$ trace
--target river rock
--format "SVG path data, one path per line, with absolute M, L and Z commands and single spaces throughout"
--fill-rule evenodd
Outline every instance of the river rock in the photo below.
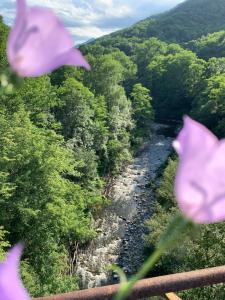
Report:
M 144 259 L 143 255 L 144 243 L 143 235 L 147 232 L 145 225 L 145 220 L 149 219 L 152 213 L 152 204 L 154 200 L 154 192 L 149 186 L 149 182 L 154 180 L 159 166 L 165 162 L 171 150 L 171 145 L 172 139 L 160 135 L 154 134 L 148 144 L 142 152 L 124 172 L 115 181 L 110 194 L 111 203 L 105 209 L 100 219 L 93 223 L 93 227 L 97 229 L 98 234 L 96 239 L 85 250 L 79 251 L 77 258 L 76 273 L 80 278 L 81 288 L 87 288 L 104 285 L 119 279 L 113 272 L 109 270 L 109 264 L 116 263 L 121 266 L 129 276 L 138 270 Z M 154 128 L 161 128 L 158 124 Z

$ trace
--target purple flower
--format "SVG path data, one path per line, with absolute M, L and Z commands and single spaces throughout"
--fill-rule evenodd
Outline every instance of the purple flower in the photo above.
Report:
M 47 9 L 35 7 L 27 7 L 25 0 L 17 0 L 17 15 L 15 24 L 10 33 L 7 45 L 7 54 L 10 65 L 20 76 L 29 77 L 34 77 L 43 75 L 52 71 L 63 65 L 69 65 L 82 66 L 90 70 L 90 66 L 79 51 L 73 47 L 73 42 L 71 36 L 59 19 L 55 16 L 53 12 Z
M 178 203 L 183 213 L 189 218 L 198 223 L 213 223 L 225 220 L 225 140 L 220 141 L 204 126 L 188 117 L 184 117 L 184 126 L 173 145 L 179 156 L 180 160 L 175 183 L 175 192 Z
M 8 254 L 7 258 L 4 262 L 0 263 L 0 300 L 28 300 L 30 299 L 27 292 L 26 291 L 21 282 L 19 272 L 19 268 L 20 258 L 22 253 L 22 249 L 23 249 L 22 245 L 18 244 L 8 252 Z

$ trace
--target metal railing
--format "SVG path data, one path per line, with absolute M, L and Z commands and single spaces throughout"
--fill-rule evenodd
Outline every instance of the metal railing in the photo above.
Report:
M 211 268 L 200 270 L 157 277 L 140 280 L 134 287 L 130 295 L 126 300 L 133 300 L 140 299 L 153 296 L 159 296 L 166 295 L 167 299 L 173 300 L 181 299 L 171 292 L 177 292 L 190 289 L 212 285 L 214 284 L 225 283 L 225 265 L 220 267 Z M 104 300 L 113 299 L 119 288 L 119 284 L 105 286 L 86 290 L 82 290 L 63 294 L 40 298 L 36 298 L 36 300 Z

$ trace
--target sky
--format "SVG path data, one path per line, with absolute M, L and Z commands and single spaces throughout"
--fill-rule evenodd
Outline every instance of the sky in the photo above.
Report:
M 97 38 L 101 36 L 129 26 L 140 20 L 150 16 L 167 10 L 184 1 L 185 0 L 27 0 L 28 5 L 33 6 L 41 6 L 53 9 L 71 32 L 73 36 L 75 44 L 80 44 L 92 38 Z M 15 15 L 15 0 L 0 0 L 0 14 L 4 17 L 4 21 L 8 24 L 12 26 Z

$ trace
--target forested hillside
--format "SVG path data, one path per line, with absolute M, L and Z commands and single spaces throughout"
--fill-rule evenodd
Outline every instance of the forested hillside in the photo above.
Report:
M 138 39 L 143 40 L 152 37 L 156 37 L 165 41 L 182 43 L 198 38 L 206 34 L 211 33 L 225 29 L 224 19 L 225 17 L 225 0 L 187 0 L 168 12 L 158 15 L 150 17 L 142 21 L 127 29 L 122 30 L 101 39 L 102 41 L 106 41 L 110 43 L 112 37 L 114 42 L 121 38 L 129 38 L 133 40 Z
M 211 57 L 221 57 L 225 56 L 225 31 L 219 31 L 200 37 L 199 39 L 190 41 L 184 45 L 186 47 L 195 52 L 200 57 L 205 59 L 209 59 Z
M 181 122 L 183 114 L 188 114 L 205 124 L 220 137 L 225 137 L 225 78 L 224 31 L 213 33 L 225 28 L 225 0 L 189 0 L 167 13 L 147 19 L 127 29 L 100 39 L 93 44 L 81 46 L 92 68 L 90 72 L 70 67 L 63 67 L 51 74 L 37 78 L 25 78 L 23 82 L 16 80 L 18 88 L 0 95 L 0 247 L 1 258 L 8 246 L 22 239 L 26 244 L 26 250 L 23 258 L 22 273 L 26 285 L 32 296 L 44 295 L 78 289 L 79 279 L 76 275 L 76 262 L 74 258 L 79 247 L 85 247 L 96 235 L 91 226 L 92 220 L 97 218 L 107 202 L 104 191 L 110 179 L 119 174 L 130 161 L 149 133 L 149 123 L 153 120 L 168 123 L 175 121 Z M 168 272 L 193 268 L 208 267 L 206 256 L 213 257 L 216 251 L 223 248 L 223 240 L 224 224 L 217 227 L 205 227 L 200 238 L 193 247 L 193 251 L 202 250 L 211 238 L 213 229 L 215 242 L 219 246 L 196 262 L 190 252 L 182 266 L 179 257 L 171 263 L 173 256 L 165 256 L 163 268 L 159 264 L 157 271 Z M 165 172 L 162 185 L 157 194 L 157 200 L 165 206 L 156 210 L 156 216 L 150 224 L 153 232 L 148 241 L 150 248 L 154 247 L 157 233 L 162 230 L 159 223 L 176 210 L 171 189 L 171 179 L 174 173 L 176 162 L 172 161 Z M 1 83 L 5 83 L 4 74 L 14 77 L 7 68 L 5 51 L 8 29 L 0 19 L 0 55 Z M 218 255 L 210 264 L 224 264 L 223 255 Z M 206 299 L 200 292 L 197 299 Z

